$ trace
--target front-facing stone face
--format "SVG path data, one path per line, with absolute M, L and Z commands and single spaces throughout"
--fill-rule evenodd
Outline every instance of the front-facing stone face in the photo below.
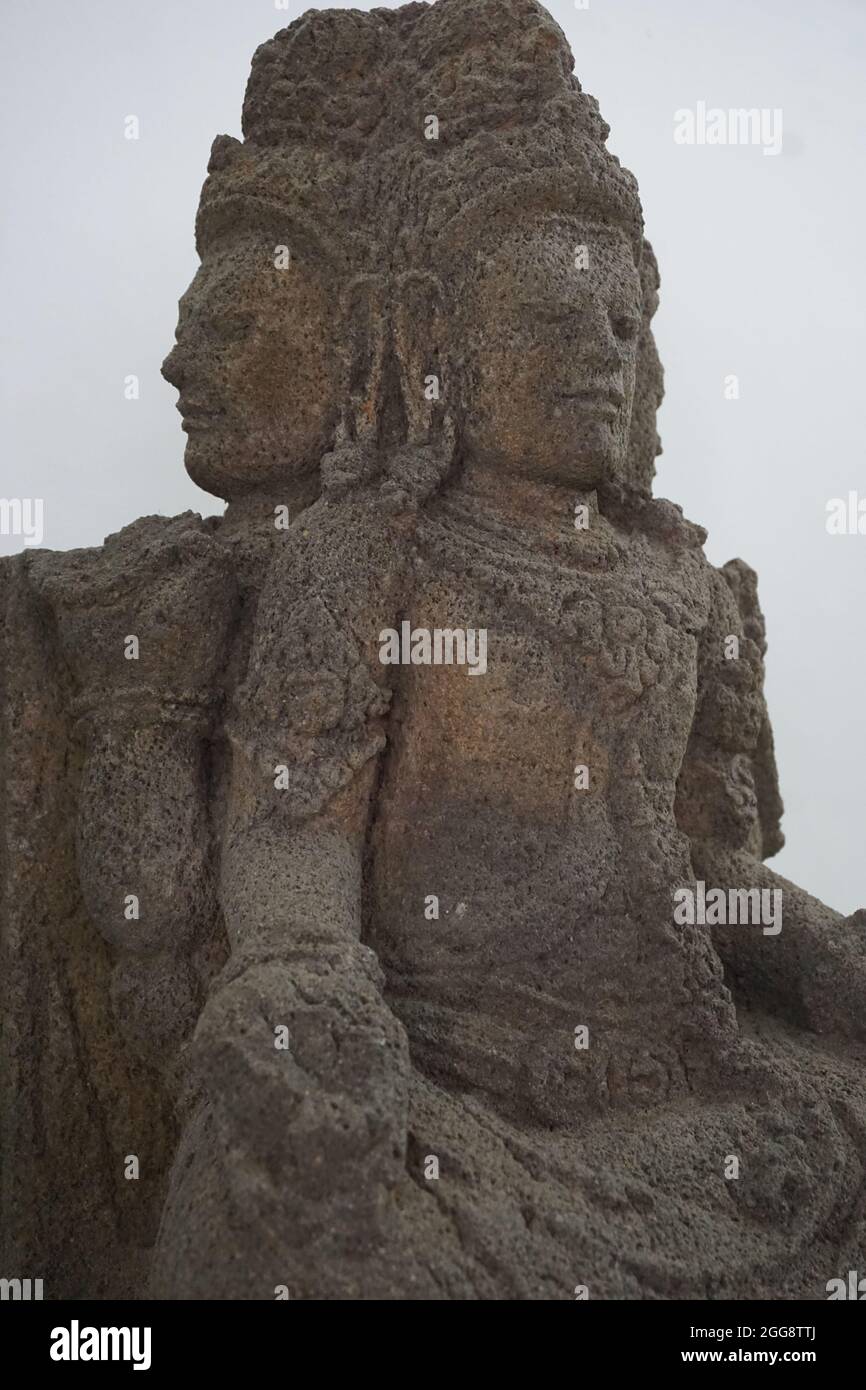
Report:
M 466 415 L 465 444 L 469 454 L 503 472 L 575 487 L 592 487 L 623 468 L 635 385 L 635 370 L 642 311 L 641 285 L 628 240 L 617 227 L 572 219 L 542 219 L 537 216 L 509 234 L 486 262 L 480 261 L 465 316 L 469 346 L 467 384 L 471 396 Z
M 199 485 L 226 498 L 294 479 L 316 467 L 332 436 L 336 414 L 338 370 L 336 322 L 338 311 L 334 276 L 311 258 L 278 252 L 272 236 L 260 235 L 226 241 L 209 249 L 190 287 L 180 301 L 176 343 L 163 364 L 163 375 L 180 393 L 178 404 L 188 438 L 185 455 L 186 469 Z

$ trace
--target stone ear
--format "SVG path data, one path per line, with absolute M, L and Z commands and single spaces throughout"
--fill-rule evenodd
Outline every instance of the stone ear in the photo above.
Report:
M 341 314 L 344 331 L 348 393 L 339 433 L 343 439 L 374 447 L 378 437 L 384 405 L 384 382 L 388 343 L 387 295 L 383 280 L 379 276 L 363 275 L 354 278 L 346 287 L 341 297 Z
M 660 280 L 657 262 L 650 243 L 644 238 L 639 270 L 642 290 L 642 323 L 638 351 L 634 397 L 625 472 L 626 483 L 644 496 L 650 495 L 656 470 L 655 460 L 662 452 L 661 441 L 656 428 L 656 418 L 664 393 L 664 375 L 652 328 L 652 319 L 658 307 Z
M 443 347 L 443 290 L 438 278 L 426 272 L 412 271 L 399 275 L 393 285 L 386 361 L 387 391 L 400 397 L 397 405 L 388 404 L 392 424 L 399 420 L 399 429 L 388 431 L 383 457 L 384 480 L 381 492 L 382 502 L 393 511 L 414 511 L 439 488 L 453 463 L 456 451 L 456 434 L 448 394 Z
M 406 443 L 428 443 L 441 432 L 448 409 L 446 372 L 442 340 L 443 320 L 442 306 L 443 292 L 439 278 L 427 272 L 411 271 L 398 277 L 395 287 L 393 315 L 393 340 L 406 423 Z

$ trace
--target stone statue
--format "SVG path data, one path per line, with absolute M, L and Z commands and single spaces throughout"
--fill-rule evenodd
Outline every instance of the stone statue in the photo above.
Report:
M 753 571 L 740 560 L 715 570 L 701 552 L 706 533 L 651 494 L 662 378 L 651 330 L 659 283 L 634 180 L 604 148 L 608 129 L 574 77 L 565 37 L 536 0 L 441 0 L 389 10 L 309 12 L 256 52 L 244 107 L 244 140 L 216 139 L 196 225 L 201 267 L 185 297 L 164 374 L 178 390 L 191 477 L 229 504 L 221 520 L 143 518 L 94 551 L 29 553 L 3 563 L 4 883 L 4 1263 L 45 1278 L 50 1297 L 485 1299 L 819 1297 L 862 1247 L 863 1156 L 866 1151 L 866 913 L 844 919 L 765 867 L 782 842 L 772 738 L 763 695 L 764 628 Z M 770 912 L 733 921 L 727 904 Z

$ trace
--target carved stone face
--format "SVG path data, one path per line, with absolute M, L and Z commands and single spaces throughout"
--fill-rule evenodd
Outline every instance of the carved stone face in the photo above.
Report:
M 339 401 L 339 361 L 333 345 L 336 340 L 337 290 L 329 273 L 293 257 L 285 270 L 274 267 L 274 244 L 265 237 L 233 242 L 208 251 L 190 287 L 180 301 L 176 344 L 163 363 L 162 374 L 180 393 L 178 404 L 188 438 L 184 460 L 189 474 L 203 488 L 227 499 L 313 472 L 330 443 Z
M 467 455 L 501 471 L 564 485 L 589 487 L 622 470 L 626 456 L 642 310 L 641 284 L 627 238 L 619 229 L 588 222 L 558 220 L 512 233 L 488 262 L 472 289 L 464 314 L 467 336 L 464 439 Z

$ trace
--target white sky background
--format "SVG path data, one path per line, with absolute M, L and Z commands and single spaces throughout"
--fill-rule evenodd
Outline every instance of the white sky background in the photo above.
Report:
M 758 570 L 769 639 L 768 686 L 786 813 L 787 846 L 773 866 L 842 912 L 866 904 L 862 714 L 866 689 L 866 536 L 828 536 L 825 503 L 855 488 L 865 498 L 863 406 L 866 193 L 866 2 L 860 0 L 592 0 L 585 12 L 566 0 L 548 3 L 573 46 L 577 74 L 611 126 L 610 148 L 638 178 L 663 281 L 656 332 L 668 382 L 659 425 L 665 446 L 655 489 L 709 529 L 708 555 L 715 564 L 739 554 Z M 6 311 L 0 348 L 3 429 L 0 496 L 45 498 L 45 546 L 60 549 L 94 544 L 142 514 L 223 509 L 186 478 L 176 394 L 158 374 L 172 340 L 177 300 L 194 273 L 193 220 L 211 141 L 218 132 L 240 136 L 241 103 L 253 49 L 308 7 L 276 8 L 272 0 L 79 0 L 74 4 L 5 0 L 1 34 L 0 137 L 7 194 L 0 262 Z M 784 151 L 774 159 L 755 147 L 685 147 L 673 142 L 674 112 L 703 101 L 710 107 L 781 107 Z M 141 378 L 141 399 L 125 401 L 122 382 L 132 372 Z M 124 140 L 124 117 L 140 119 L 140 141 Z M 724 377 L 739 376 L 740 400 L 725 400 Z M 0 536 L 0 554 L 22 549 L 21 537 Z

